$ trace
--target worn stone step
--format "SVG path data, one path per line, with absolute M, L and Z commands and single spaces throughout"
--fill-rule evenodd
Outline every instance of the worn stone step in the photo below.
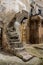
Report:
M 18 34 L 15 32 L 9 32 L 7 33 L 13 35 L 14 34 Z
M 9 32 L 13 33 L 11 32 L 16 33 L 17 33 L 16 30 L 8 30 L 8 34 Z
M 9 42 L 19 42 L 21 40 L 17 39 L 9 39 Z
M 20 35 L 16 34 L 12 34 L 14 35 L 9 34 L 10 37 L 14 37 L 14 36 L 18 37 Z
M 13 35 L 18 36 L 18 34 L 16 33 L 10 33 L 10 35 Z
M 14 36 L 10 37 L 10 39 L 18 39 L 18 36 L 16 36 L 12 37 Z
M 15 32 L 9 32 L 8 35 L 10 36 L 14 36 L 15 34 L 15 36 L 19 35 Z
M 24 61 L 26 62 L 34 58 L 35 57 L 29 54 L 29 53 L 24 50 L 20 51 L 18 51 L 17 54 L 19 58 L 20 58 Z M 20 57 L 20 56 L 21 56 L 22 57 Z
M 7 31 L 10 32 L 16 31 L 16 29 L 12 28 L 7 28 Z
M 14 48 L 19 48 L 20 47 L 21 49 L 22 45 L 21 43 L 10 43 L 11 47 Z
M 22 42 L 18 41 L 19 42 L 15 41 L 17 42 L 10 42 L 10 44 L 20 44 Z
M 9 32 L 14 33 L 18 33 L 15 31 L 10 31 L 9 29 Z

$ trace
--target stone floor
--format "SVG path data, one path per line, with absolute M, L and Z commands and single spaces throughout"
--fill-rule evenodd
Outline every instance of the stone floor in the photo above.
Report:
M 28 45 L 29 44 L 25 45 L 26 51 L 30 53 L 29 54 L 33 55 L 40 58 L 43 58 L 43 44 L 38 44 Z
M 24 65 L 40 65 L 42 63 L 41 59 L 40 59 L 36 57 L 35 57 L 30 60 L 26 62 L 25 62 L 21 59 L 15 56 L 7 55 L 0 53 L 0 65 L 21 65 L 19 64 Z
M 19 58 L 19 57 L 13 56 L 14 55 L 8 54 L 2 51 L 2 52 L 0 52 L 0 65 L 20 65 L 21 64 L 21 65 L 43 65 L 43 49 L 41 50 L 40 49 L 37 49 L 37 47 L 43 48 L 43 46 L 42 45 L 30 45 L 29 46 L 27 45 L 25 46 L 25 49 L 26 51 L 19 52 L 19 54 L 23 56 L 23 58 L 27 58 L 29 60 L 27 61 L 26 62 Z M 32 57 L 31 59 L 29 59 L 27 57 Z M 28 54 L 26 55 L 26 54 Z M 26 56 L 26 57 L 25 57 Z M 33 57 L 32 56 L 33 56 Z

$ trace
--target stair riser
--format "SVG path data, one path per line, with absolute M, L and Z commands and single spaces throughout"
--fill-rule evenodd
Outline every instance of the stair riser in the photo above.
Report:
M 22 46 L 23 45 L 19 43 L 17 44 L 11 44 L 10 43 L 11 47 L 16 48 L 21 48 Z

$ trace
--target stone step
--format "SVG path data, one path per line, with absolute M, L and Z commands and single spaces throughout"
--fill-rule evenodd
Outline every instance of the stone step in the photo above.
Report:
M 9 39 L 9 42 L 19 42 L 21 40 L 17 39 Z
M 20 37 L 16 36 L 11 36 L 10 39 L 18 39 Z
M 12 34 L 16 34 L 18 33 L 14 31 L 12 32 L 9 31 L 8 34 L 10 33 Z
M 16 34 L 18 33 L 14 32 L 11 32 L 10 31 L 11 35 Z
M 22 45 L 22 44 L 17 42 L 15 43 L 10 43 L 11 47 L 15 48 L 19 48 L 20 47 L 21 49 Z
M 22 57 L 18 57 L 20 58 L 24 61 L 26 62 L 32 59 L 33 58 L 35 57 L 31 55 L 26 51 L 24 50 L 23 50 L 19 52 L 18 50 L 17 55 Z
M 17 35 L 19 34 L 15 33 L 11 32 L 13 33 L 9 33 L 9 35 Z
M 18 36 L 20 35 L 14 34 L 9 34 L 10 37 Z
M 9 35 L 9 37 L 19 37 L 19 35 L 15 34 L 13 35 Z
M 8 28 L 7 30 L 10 32 L 16 31 L 14 28 L 14 30 L 10 28 L 11 29 Z
M 17 52 L 25 50 L 25 48 L 23 46 L 23 44 L 21 48 L 16 48 L 14 49 L 18 51 Z
M 20 41 L 16 42 L 18 41 L 14 42 L 13 41 L 9 43 L 12 44 L 20 44 L 21 42 Z
M 7 34 L 10 36 L 18 36 L 18 34 L 14 32 L 15 33 L 12 32 L 11 34 L 11 32 Z

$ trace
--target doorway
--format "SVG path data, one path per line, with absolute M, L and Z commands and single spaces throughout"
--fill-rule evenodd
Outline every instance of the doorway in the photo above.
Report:
M 30 20 L 30 26 L 29 35 L 29 39 L 30 43 L 35 44 L 39 43 L 39 32 L 38 21 L 36 20 Z

